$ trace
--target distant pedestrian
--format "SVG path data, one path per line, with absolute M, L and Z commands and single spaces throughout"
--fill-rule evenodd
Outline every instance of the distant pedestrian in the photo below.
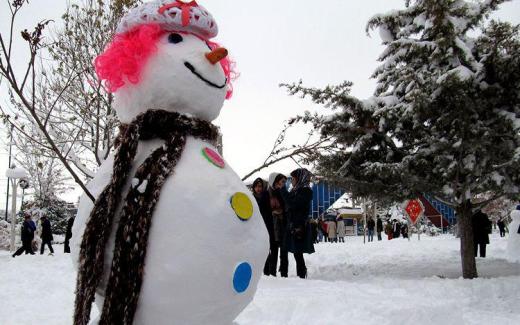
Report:
M 389 220 L 388 220 L 385 226 L 385 232 L 387 235 L 388 240 L 392 240 L 393 238 L 393 226 L 391 221 Z
M 22 253 L 34 255 L 32 247 L 32 240 L 34 239 L 34 235 L 36 228 L 34 221 L 33 223 L 29 214 L 25 214 L 24 219 L 21 230 L 21 235 L 22 245 L 12 256 L 13 258 L 22 254 Z
M 409 238 L 408 231 L 408 224 L 406 223 L 404 223 L 401 228 L 401 233 L 404 239 L 405 238 Z
M 375 222 L 371 216 L 367 222 L 368 236 L 368 241 L 371 242 L 373 241 L 375 226 Z
M 474 240 L 474 253 L 476 258 L 479 247 L 480 249 L 480 257 L 486 258 L 486 245 L 490 243 L 489 240 L 489 233 L 491 233 L 492 226 L 487 214 L 483 213 L 480 209 L 472 216 L 472 221 Z
M 52 233 L 52 229 L 50 221 L 45 217 L 47 216 L 42 216 L 41 219 L 42 235 L 41 233 L 42 244 L 41 242 L 40 254 L 44 254 L 45 245 L 48 245 L 50 251 L 49 255 L 53 255 L 54 251 L 52 245 L 53 236 Z
M 329 221 L 331 220 L 327 221 L 328 237 L 330 242 L 336 242 L 337 240 L 336 236 L 337 234 L 337 226 L 335 221 Z
M 380 217 L 378 216 L 377 215 L 376 228 L 377 233 L 378 241 L 381 241 L 382 239 L 381 233 L 383 230 L 383 223 Z
M 66 231 L 64 245 L 64 253 L 70 253 L 70 240 L 72 237 L 72 229 L 74 221 L 74 217 L 71 217 L 67 222 L 67 226 Z
M 500 237 L 505 237 L 505 224 L 502 218 L 501 218 L 497 221 L 497 225 L 499 229 L 500 233 Z
M 328 226 L 327 222 L 323 220 L 323 217 L 320 218 L 320 223 L 322 231 L 324 238 L 324 242 L 328 242 Z
M 399 221 L 396 219 L 394 219 L 393 222 L 393 238 L 399 238 L 400 236 L 401 229 L 401 225 Z
M 344 242 L 344 238 L 346 234 L 345 224 L 343 218 L 339 216 L 338 215 L 337 222 L 337 237 L 339 242 Z

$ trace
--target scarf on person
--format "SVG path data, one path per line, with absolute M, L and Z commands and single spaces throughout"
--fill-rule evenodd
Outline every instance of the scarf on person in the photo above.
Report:
M 155 206 L 160 196 L 162 186 L 168 177 L 173 173 L 185 146 L 187 136 L 191 136 L 216 144 L 219 130 L 209 122 L 185 116 L 178 113 L 159 110 L 149 110 L 137 116 L 129 125 L 122 125 L 116 142 L 117 148 L 114 161 L 112 179 L 97 199 L 92 210 L 83 235 L 79 259 L 74 317 L 74 325 L 88 325 L 96 290 L 102 278 L 106 244 L 110 236 L 117 207 L 122 204 L 121 214 L 116 233 L 112 264 L 99 324 L 132 324 L 138 301 L 143 277 L 149 231 Z M 134 176 L 129 175 L 137 151 L 139 140 L 161 139 L 166 142 L 154 151 L 137 169 Z M 123 201 L 123 187 L 132 176 L 131 185 Z
M 303 168 L 299 168 L 291 172 L 291 176 L 295 177 L 298 180 L 296 185 L 293 187 L 292 191 L 295 191 L 301 188 L 308 187 L 310 187 L 311 174 L 307 169 Z

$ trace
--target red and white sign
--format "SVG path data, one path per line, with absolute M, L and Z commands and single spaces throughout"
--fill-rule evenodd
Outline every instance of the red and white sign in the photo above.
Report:
M 406 205 L 405 210 L 409 216 L 412 222 L 412 225 L 416 223 L 418 219 L 424 211 L 423 205 L 420 201 L 416 199 L 412 199 L 411 201 L 410 199 Z

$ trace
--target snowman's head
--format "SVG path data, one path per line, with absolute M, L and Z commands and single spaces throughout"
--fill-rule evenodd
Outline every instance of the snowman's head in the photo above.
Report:
M 210 40 L 207 36 L 216 34 L 216 27 L 212 18 L 202 7 L 180 8 L 187 5 L 180 2 L 172 2 L 158 1 L 155 7 L 149 9 L 150 3 L 144 8 L 158 15 L 164 22 L 157 21 L 157 17 L 143 15 L 141 11 L 137 22 L 131 17 L 122 21 L 123 32 L 119 32 L 103 53 L 95 59 L 96 72 L 109 91 L 114 93 L 114 108 L 122 123 L 129 123 L 138 115 L 150 109 L 158 109 L 177 112 L 209 121 L 214 120 L 219 114 L 225 99 L 230 98 L 232 91 L 231 80 L 233 76 L 231 62 L 227 56 L 227 50 Z M 178 21 L 184 9 L 189 10 L 193 24 L 185 26 Z M 137 24 L 144 19 L 151 22 Z

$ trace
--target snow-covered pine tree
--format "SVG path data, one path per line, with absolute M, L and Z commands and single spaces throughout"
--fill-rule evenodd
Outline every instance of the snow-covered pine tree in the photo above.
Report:
M 491 200 L 505 196 L 518 199 L 520 180 L 520 42 L 518 26 L 494 22 L 483 28 L 484 19 L 505 0 L 468 1 L 454 0 L 406 0 L 406 8 L 372 18 L 367 25 L 367 31 L 378 29 L 386 48 L 379 59 L 381 64 L 372 76 L 377 79 L 377 88 L 373 97 L 363 102 L 349 95 L 350 83 L 324 89 L 306 88 L 298 84 L 288 85 L 290 94 L 301 94 L 338 111 L 325 119 L 319 117 L 309 118 L 321 128 L 322 136 L 334 136 L 341 151 L 320 158 L 317 171 L 350 189 L 355 195 L 391 198 L 397 200 L 414 197 L 419 193 L 429 193 L 456 208 L 461 240 L 462 273 L 464 278 L 473 278 L 478 276 L 475 262 L 471 218 L 473 211 L 489 202 L 480 202 L 476 198 L 483 193 L 492 192 L 496 194 Z

